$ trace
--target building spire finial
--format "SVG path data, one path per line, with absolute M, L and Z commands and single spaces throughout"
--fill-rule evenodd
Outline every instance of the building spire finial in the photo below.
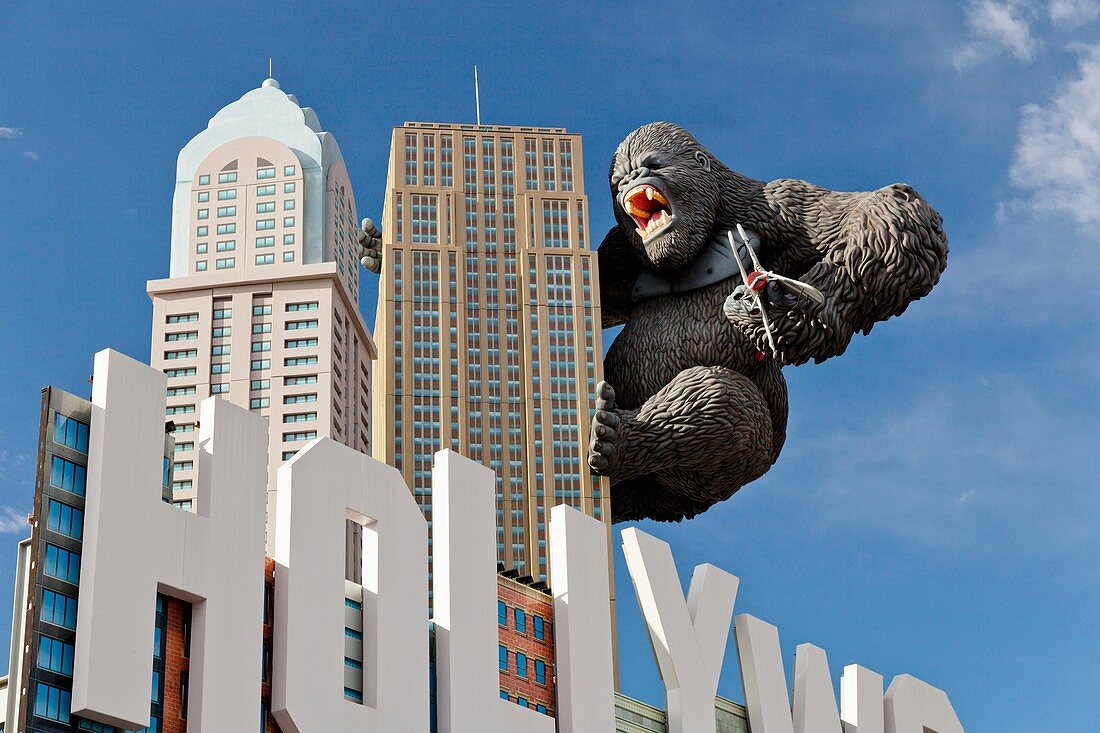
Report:
M 474 76 L 476 120 L 478 125 L 481 126 L 480 103 L 478 77 L 477 65 L 474 65 Z
M 279 84 L 273 77 L 273 59 L 269 56 L 269 69 L 268 78 L 262 83 L 262 87 L 273 87 L 279 90 L 280 86 Z

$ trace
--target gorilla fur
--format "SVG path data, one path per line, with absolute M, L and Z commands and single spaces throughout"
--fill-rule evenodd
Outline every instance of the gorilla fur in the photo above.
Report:
M 948 246 L 940 215 L 913 189 L 902 183 L 867 192 L 834 192 L 800 180 L 757 181 L 730 170 L 683 128 L 668 122 L 653 122 L 634 131 L 621 143 L 613 156 L 610 179 L 617 223 L 598 249 L 603 327 L 626 324 L 609 349 L 605 362 L 606 383 L 599 385 L 588 461 L 594 472 L 611 477 L 613 521 L 691 518 L 765 473 L 777 459 L 786 436 L 787 394 L 781 367 L 821 361 L 843 353 L 855 332 L 868 333 L 875 323 L 903 313 L 909 303 L 932 291 L 946 265 Z M 685 273 L 719 246 L 730 252 L 725 233 L 740 224 L 760 238 L 758 252 L 763 268 L 814 286 L 826 297 L 822 305 L 772 284 L 762 293 L 777 348 L 772 353 L 757 304 L 736 272 L 714 282 L 685 282 Z M 643 239 L 641 225 L 627 210 L 626 195 L 647 184 L 667 198 L 671 219 Z M 665 292 L 640 296 L 639 284 L 646 279 L 671 283 Z M 741 260 L 753 269 L 742 247 Z

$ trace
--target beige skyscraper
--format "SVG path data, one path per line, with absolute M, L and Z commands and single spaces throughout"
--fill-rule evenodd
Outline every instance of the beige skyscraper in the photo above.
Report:
M 432 515 L 430 479 L 433 452 L 448 447 L 485 464 L 497 473 L 497 560 L 520 575 L 547 580 L 547 523 L 551 506 L 565 502 L 603 521 L 611 521 L 605 482 L 589 474 L 586 457 L 592 396 L 603 371 L 596 255 L 590 249 L 580 136 L 558 128 L 408 123 L 393 130 L 384 212 L 383 260 L 376 327 L 380 368 L 375 373 L 374 455 L 401 470 L 429 520 Z
M 154 310 L 150 363 L 168 374 L 168 419 L 176 424 L 172 490 L 174 502 L 189 509 L 195 495 L 195 439 L 198 402 L 216 394 L 270 418 L 269 545 L 274 511 L 275 470 L 311 438 L 327 436 L 358 450 L 370 452 L 370 379 L 375 346 L 359 311 L 356 209 L 348 173 L 333 135 L 322 130 L 316 114 L 270 80 L 219 111 L 179 154 L 174 195 L 170 277 L 147 283 Z

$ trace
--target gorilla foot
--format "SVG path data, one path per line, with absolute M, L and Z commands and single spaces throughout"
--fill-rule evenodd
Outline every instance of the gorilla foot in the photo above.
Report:
M 601 475 L 611 475 L 620 463 L 622 450 L 616 452 L 616 443 L 622 423 L 617 413 L 614 389 L 605 380 L 597 383 L 596 392 L 595 414 L 593 418 L 588 457 L 588 463 L 594 473 Z

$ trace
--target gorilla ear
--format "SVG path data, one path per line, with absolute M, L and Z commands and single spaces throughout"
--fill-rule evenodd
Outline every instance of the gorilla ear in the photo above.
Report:
M 700 150 L 696 150 L 693 155 L 696 160 L 706 172 L 710 172 L 711 168 L 710 159 L 707 154 Z

